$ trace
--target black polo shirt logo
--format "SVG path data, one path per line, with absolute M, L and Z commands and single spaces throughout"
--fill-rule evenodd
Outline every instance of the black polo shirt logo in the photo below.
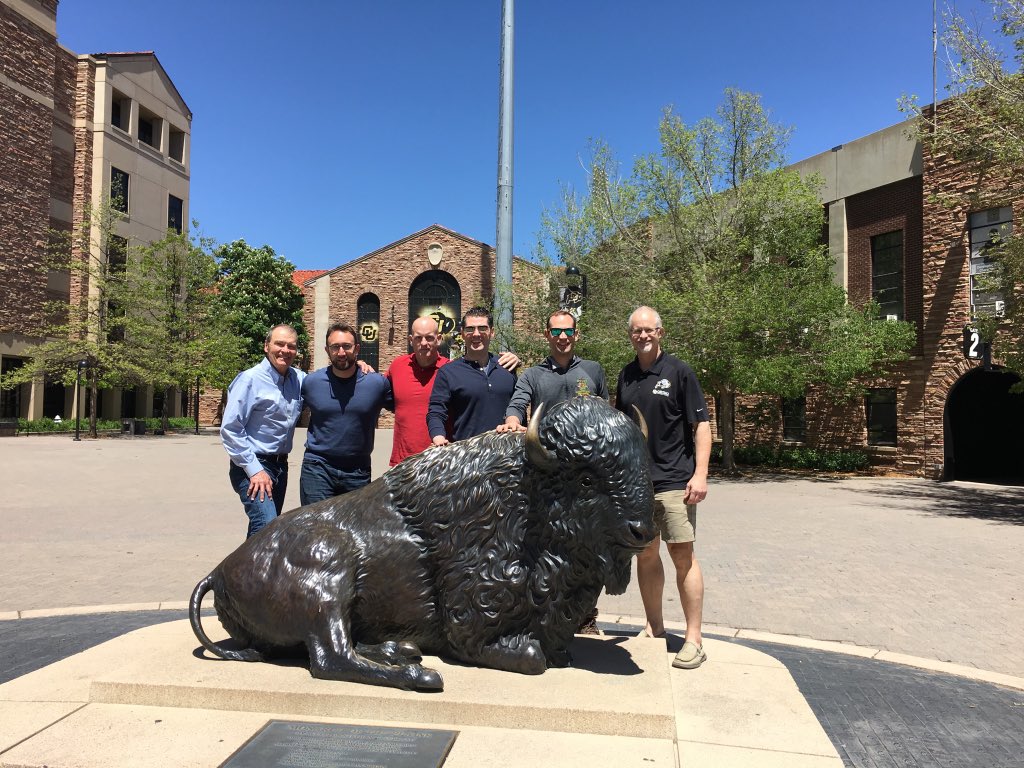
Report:
M 652 391 L 652 394 L 668 397 L 670 396 L 669 390 L 671 385 L 668 379 L 663 378 L 656 383 Z

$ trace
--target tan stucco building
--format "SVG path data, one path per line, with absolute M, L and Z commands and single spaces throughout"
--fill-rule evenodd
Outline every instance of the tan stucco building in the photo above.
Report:
M 27 349 L 40 340 L 36 334 L 46 301 L 73 301 L 88 287 L 73 285 L 68 273 L 45 270 L 46 247 L 52 230 L 68 232 L 82 225 L 90 206 L 100 206 L 106 197 L 121 197 L 128 216 L 116 224 L 114 234 L 129 245 L 161 239 L 170 227 L 180 230 L 188 220 L 191 112 L 153 52 L 76 54 L 61 46 L 56 39 L 57 0 L 0 0 L 0 133 L 5 151 L 0 154 L 0 203 L 5 213 L 0 220 L 0 365 L 4 373 L 24 364 Z M 74 416 L 72 389 L 53 382 L 40 381 L 0 393 L 0 417 Z M 137 391 L 104 390 L 98 413 L 105 418 L 151 415 L 154 411 L 153 392 L 142 387 Z M 156 409 L 166 407 L 172 416 L 180 412 L 180 403 L 156 403 Z M 94 241 L 93 258 L 102 258 L 100 249 Z

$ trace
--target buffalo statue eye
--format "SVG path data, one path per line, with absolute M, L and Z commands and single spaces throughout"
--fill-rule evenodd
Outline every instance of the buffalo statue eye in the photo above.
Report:
M 589 475 L 584 475 L 580 476 L 579 482 L 580 486 L 584 488 L 590 488 L 593 484 L 593 478 Z

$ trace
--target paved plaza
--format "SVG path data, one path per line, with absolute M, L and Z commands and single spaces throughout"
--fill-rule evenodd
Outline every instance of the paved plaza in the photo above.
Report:
M 898 766 L 1024 767 L 1024 615 L 1019 555 L 1024 545 L 1024 488 L 898 479 L 835 478 L 753 473 L 737 479 L 712 478 L 709 499 L 700 506 L 697 538 L 707 586 L 705 621 L 710 661 L 701 672 L 669 674 L 676 688 L 677 753 L 687 764 L 718 765 Z M 105 641 L 132 642 L 126 632 L 184 618 L 184 605 L 195 583 L 243 539 L 247 521 L 227 481 L 227 459 L 215 434 L 74 441 L 64 435 L 0 440 L 6 484 L 0 566 L 0 712 L 21 713 L 24 706 L 51 708 L 66 676 L 83 681 L 82 665 L 105 653 Z M 601 597 L 601 625 L 611 637 L 633 637 L 644 620 L 640 597 L 633 583 L 624 595 Z M 64 736 L 56 720 L 35 748 L 55 765 L 78 738 L 69 721 Z M 142 734 L 142 725 L 119 721 L 117 711 L 89 705 L 128 740 Z M 378 431 L 373 476 L 386 471 L 391 432 Z M 295 506 L 304 432 L 298 431 L 287 507 Z M 780 707 L 784 695 L 786 711 L 814 713 L 801 723 L 759 719 Z M 672 590 L 667 590 L 667 618 L 678 633 L 683 618 Z M 0 727 L 8 745 L 39 725 Z M 0 765 L 26 754 L 24 748 L 0 746 Z M 829 740 L 805 742 L 794 734 L 812 734 L 817 726 Z M 90 765 L 125 759 L 116 748 Z M 669 634 L 669 655 L 681 645 L 679 634 Z M 512 750 L 517 738 L 504 731 L 500 742 Z M 55 694 L 33 687 L 57 680 Z M 141 710 L 150 717 L 165 718 L 169 710 Z M 708 707 L 722 712 L 709 720 Z
M 698 546 L 707 586 L 705 623 L 849 643 L 1024 677 L 1024 565 L 1024 488 L 904 479 L 833 479 L 764 474 L 739 480 L 712 478 L 709 497 L 699 508 Z M 63 436 L 0 440 L 0 461 L 6 480 L 3 506 L 0 617 L 22 612 L 37 616 L 63 608 L 185 602 L 195 584 L 245 537 L 245 517 L 227 481 L 227 460 L 216 434 L 75 441 Z M 644 615 L 635 583 L 623 596 L 601 598 L 602 617 Z M 304 433 L 298 430 L 292 464 L 287 507 L 298 506 L 298 478 Z M 387 469 L 391 432 L 380 430 L 374 457 L 374 478 Z M 674 599 L 667 618 L 683 620 Z

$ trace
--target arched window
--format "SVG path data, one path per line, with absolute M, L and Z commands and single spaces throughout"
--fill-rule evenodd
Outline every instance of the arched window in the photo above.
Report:
M 452 275 L 440 270 L 433 270 L 422 274 L 412 282 L 409 292 L 409 323 L 422 316 L 432 316 L 437 320 L 442 336 L 442 342 L 440 346 L 440 353 L 445 356 L 449 356 L 452 339 L 458 329 L 461 318 L 461 291 L 458 283 Z
M 359 334 L 360 351 L 359 356 L 375 369 L 379 369 L 379 345 L 380 301 L 376 294 L 366 293 L 359 298 L 357 306 L 357 327 Z

